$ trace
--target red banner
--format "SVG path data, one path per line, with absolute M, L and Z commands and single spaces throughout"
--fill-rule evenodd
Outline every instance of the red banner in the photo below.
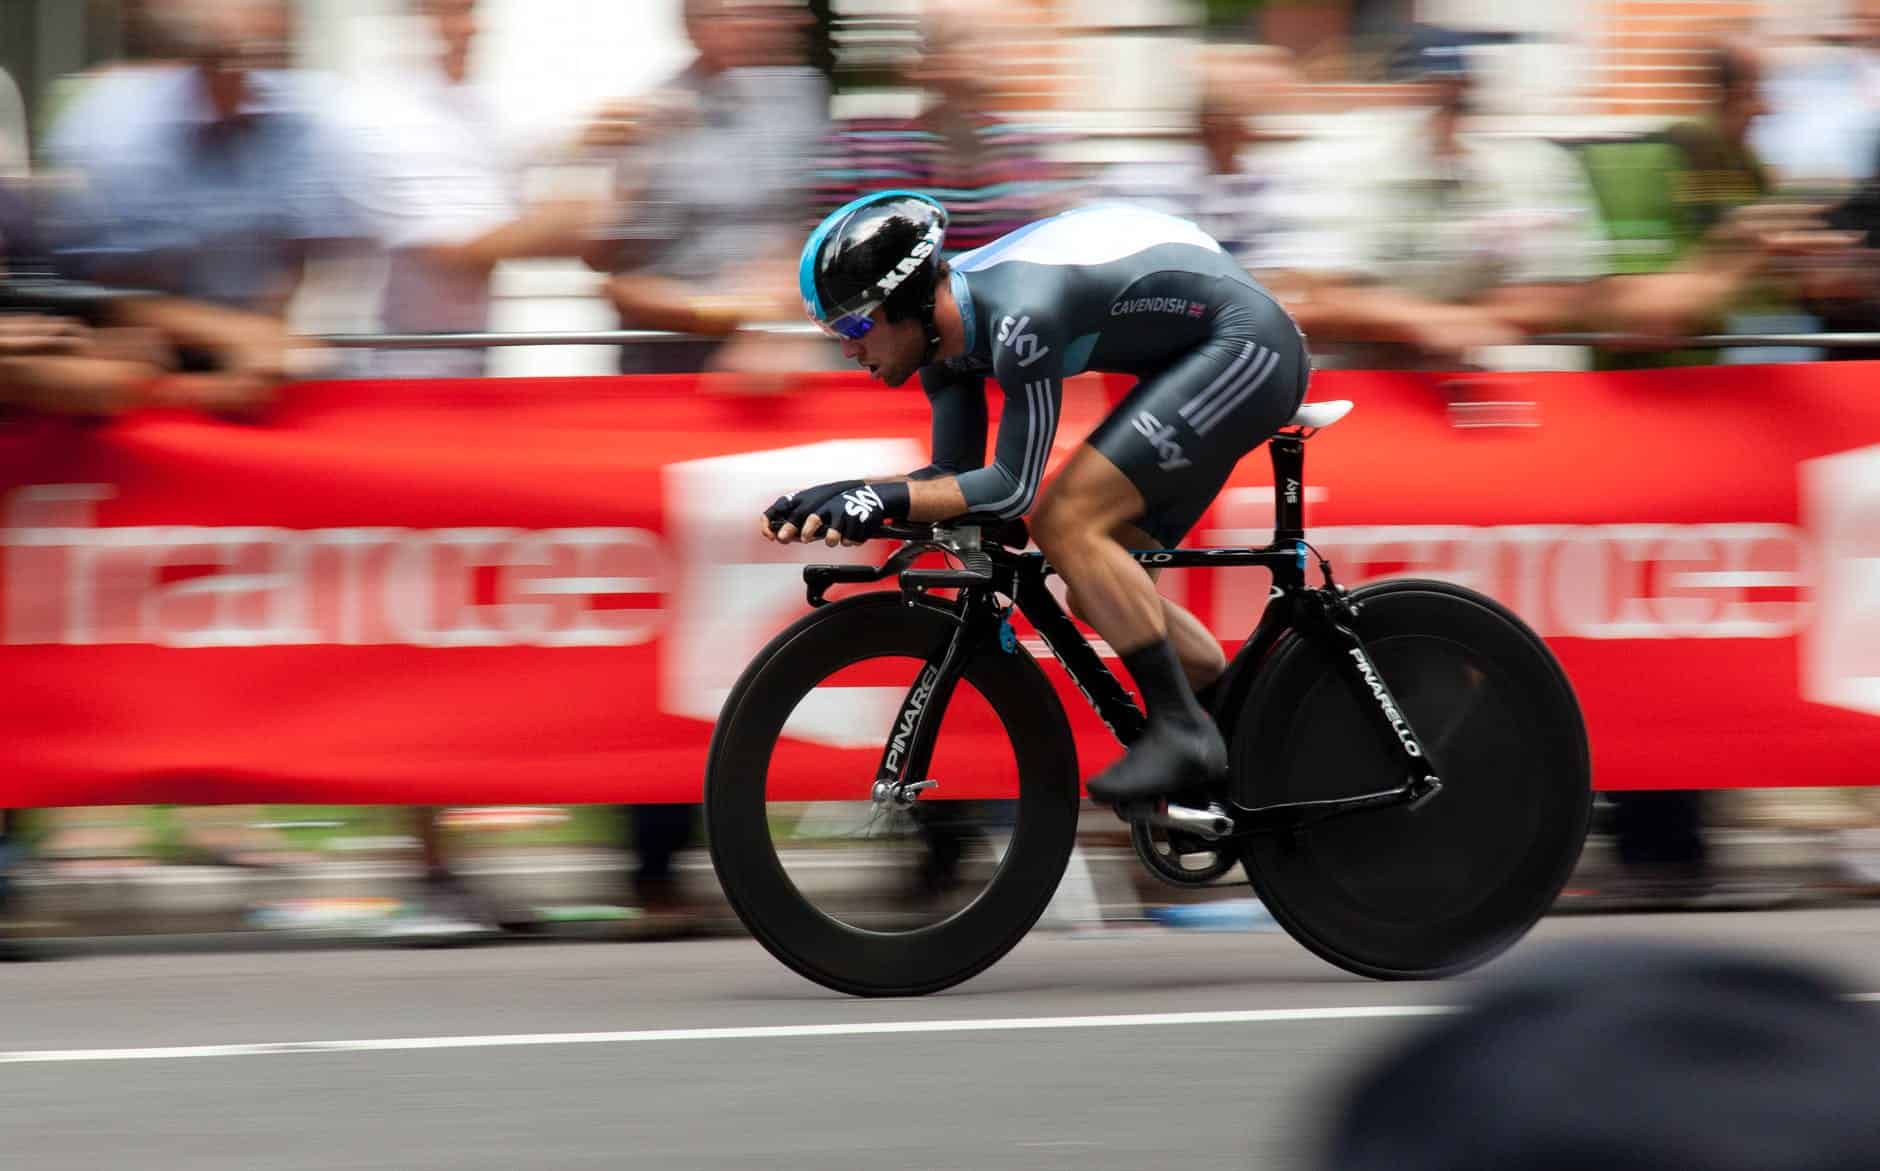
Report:
M 303 384 L 262 427 L 154 411 L 104 426 L 32 421 L 0 431 L 0 744 L 0 806 L 172 802 L 471 803 L 677 800 L 695 797 L 713 717 L 743 665 L 771 634 L 803 611 L 800 565 L 886 552 L 781 549 L 758 538 L 758 511 L 783 490 L 840 477 L 901 471 L 925 461 L 926 408 L 922 396 L 828 375 L 783 398 L 733 395 L 703 378 Z M 1323 373 L 1311 397 L 1355 399 L 1357 411 L 1307 445 L 1310 534 L 1350 584 L 1397 574 L 1448 577 L 1501 597 L 1550 639 L 1588 713 L 1599 785 L 1616 788 L 1867 784 L 1880 774 L 1880 393 L 1873 363 L 1600 374 L 1501 375 L 1461 388 L 1429 374 Z M 1164 584 L 1232 645 L 1249 631 L 1267 595 L 1259 570 L 1172 572 Z M 1259 453 L 1246 461 L 1189 543 L 1260 543 L 1271 537 L 1270 465 Z M 840 770 L 866 777 L 878 749 L 858 744 L 852 718 L 794 723 L 807 794 Z M 1087 377 L 1069 388 L 1055 457 L 1061 459 L 1100 417 L 1118 384 Z M 1074 714 L 1086 776 L 1117 751 L 1055 665 L 1048 665 Z

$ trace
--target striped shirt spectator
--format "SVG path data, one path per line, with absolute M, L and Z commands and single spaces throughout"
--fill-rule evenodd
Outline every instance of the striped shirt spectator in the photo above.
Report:
M 1072 183 L 1046 155 L 1057 136 L 1043 127 L 1004 119 L 991 113 L 954 115 L 944 128 L 934 119 L 857 118 L 845 121 L 828 137 L 814 185 L 815 221 L 853 198 L 878 190 L 907 189 L 923 192 L 943 202 L 952 214 L 946 240 L 948 256 L 985 245 L 1014 229 L 1062 209 L 1070 200 Z

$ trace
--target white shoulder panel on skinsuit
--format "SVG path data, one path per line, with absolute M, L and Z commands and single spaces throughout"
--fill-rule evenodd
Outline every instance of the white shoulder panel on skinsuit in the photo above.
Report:
M 957 257 L 952 263 L 956 271 L 973 272 L 1011 261 L 1060 266 L 1083 266 L 1110 263 L 1162 244 L 1186 244 L 1219 253 L 1223 248 L 1190 221 L 1128 204 L 1105 203 L 1086 206 L 1033 223 L 985 246 Z

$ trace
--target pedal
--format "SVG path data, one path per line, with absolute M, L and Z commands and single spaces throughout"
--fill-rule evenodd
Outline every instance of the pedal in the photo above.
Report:
M 1211 841 L 1231 836 L 1235 827 L 1235 821 L 1221 805 L 1211 803 L 1205 809 L 1159 801 L 1126 802 L 1116 807 L 1119 817 L 1132 824 L 1144 824 L 1165 830 L 1181 832 Z

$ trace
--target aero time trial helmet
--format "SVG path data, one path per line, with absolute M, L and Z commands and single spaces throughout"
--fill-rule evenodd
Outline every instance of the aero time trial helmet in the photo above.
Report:
M 852 201 L 826 217 L 808 238 L 800 257 L 799 286 L 809 316 L 830 336 L 858 340 L 872 328 L 872 311 L 885 304 L 890 320 L 921 314 L 932 341 L 933 297 L 940 253 L 949 217 L 944 207 L 929 196 L 901 190 L 874 193 Z

